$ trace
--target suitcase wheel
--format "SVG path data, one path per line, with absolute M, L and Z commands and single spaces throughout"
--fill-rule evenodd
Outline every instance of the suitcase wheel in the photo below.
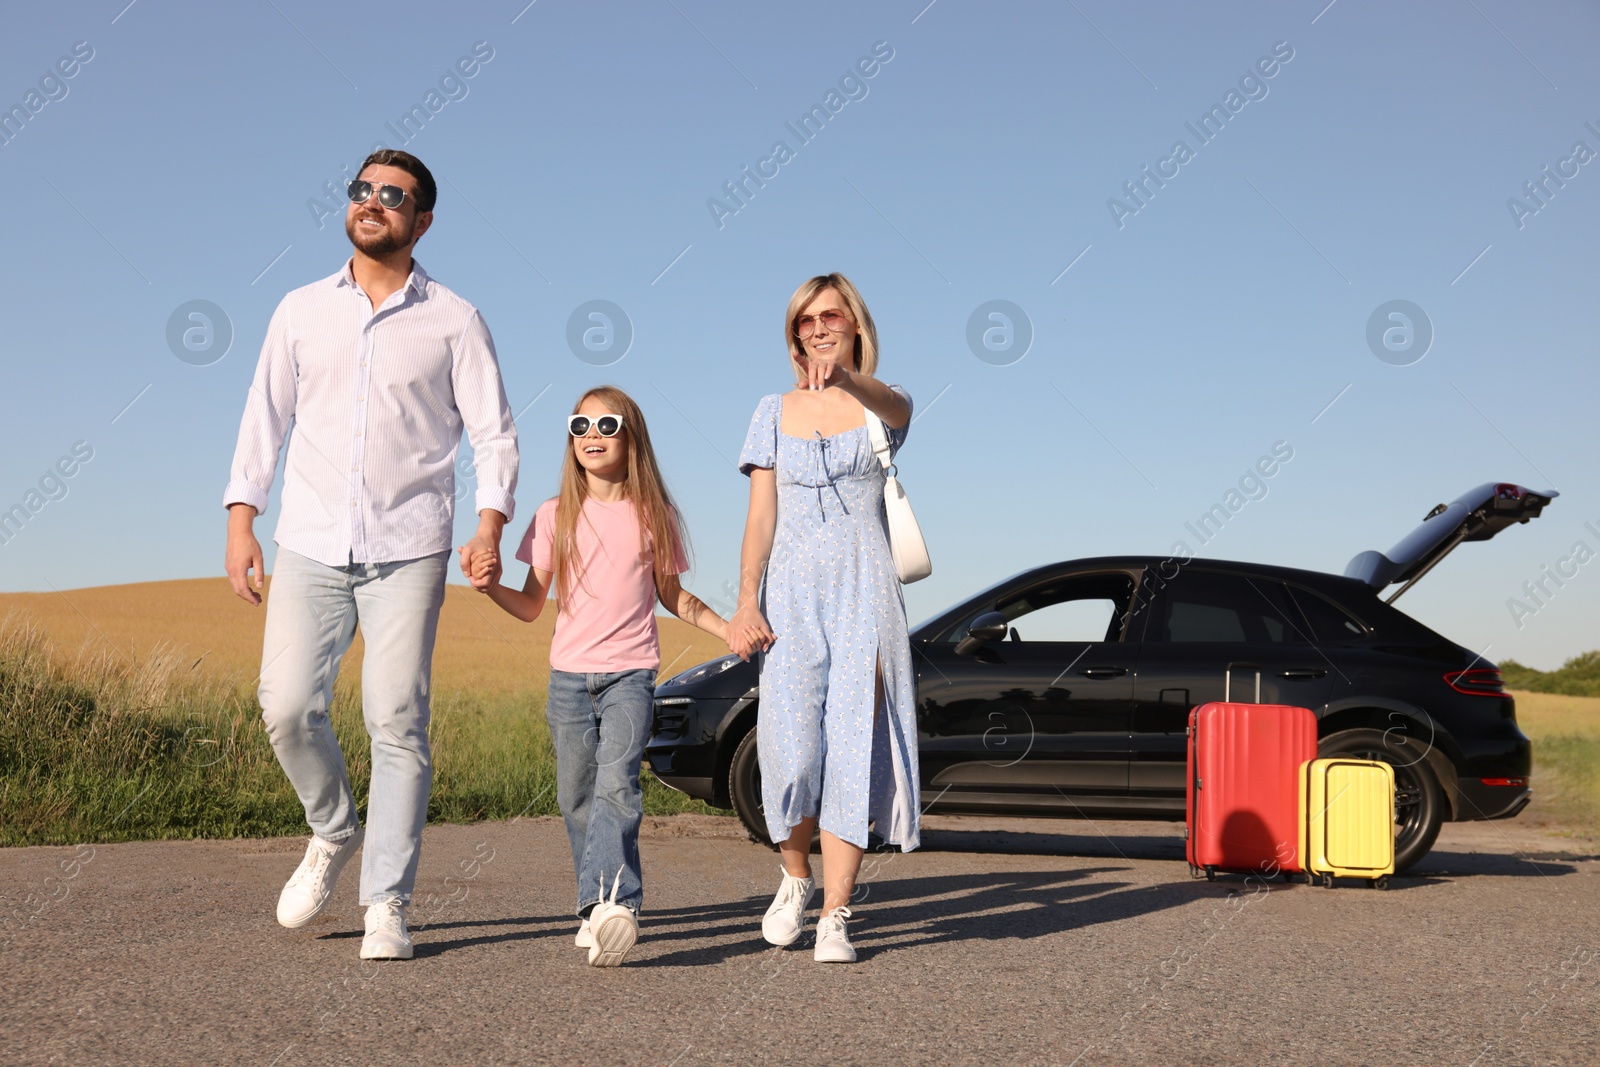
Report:
M 1216 868 L 1208 865 L 1205 869 L 1205 876 L 1208 881 L 1215 881 L 1216 877 Z
M 1320 880 L 1323 887 L 1330 889 L 1334 887 L 1334 879 L 1332 875 L 1328 873 L 1323 873 Z
M 1381 890 L 1387 890 L 1389 887 L 1389 875 L 1383 875 L 1373 880 L 1371 884 L 1374 889 Z

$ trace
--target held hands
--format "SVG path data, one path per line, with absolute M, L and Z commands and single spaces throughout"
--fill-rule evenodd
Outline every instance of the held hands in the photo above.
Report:
M 497 551 L 482 544 L 475 539 L 459 549 L 462 571 L 474 588 L 482 593 L 487 593 L 498 581 L 502 572 L 500 558 Z
M 776 638 L 760 610 L 753 602 L 737 609 L 727 624 L 725 639 L 731 652 L 746 662 L 754 653 L 768 650 Z
M 803 390 L 818 391 L 831 387 L 846 385 L 853 379 L 853 372 L 847 368 L 840 366 L 836 359 L 808 355 L 802 350 L 793 357 L 804 376 L 798 387 Z

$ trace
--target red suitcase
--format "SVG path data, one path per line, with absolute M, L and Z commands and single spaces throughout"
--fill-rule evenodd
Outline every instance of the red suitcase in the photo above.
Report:
M 1299 770 L 1304 763 L 1317 757 L 1317 723 L 1312 710 L 1293 706 L 1213 702 L 1192 709 L 1189 722 L 1186 801 L 1186 854 L 1192 870 L 1213 877 L 1218 870 L 1242 871 L 1267 876 L 1302 870 L 1299 854 Z

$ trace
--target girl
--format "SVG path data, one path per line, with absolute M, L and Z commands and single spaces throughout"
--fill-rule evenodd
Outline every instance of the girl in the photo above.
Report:
M 866 418 L 882 419 L 892 452 L 904 442 L 912 405 L 906 390 L 878 382 L 876 326 L 854 285 L 838 273 L 812 278 L 796 291 L 787 310 L 784 333 L 796 390 L 764 397 L 755 411 L 739 465 L 750 478 L 750 504 L 743 544 L 738 608 L 728 625 L 731 649 L 743 657 L 765 649 L 760 684 L 758 749 L 767 826 L 782 855 L 783 880 L 762 924 L 767 942 L 786 946 L 799 938 L 813 887 L 809 859 L 811 837 L 820 820 L 825 887 L 813 958 L 825 962 L 855 962 L 845 923 L 870 821 L 884 839 L 908 851 L 918 846 L 918 776 L 914 681 L 905 610 L 886 534 L 883 470 L 872 448 Z M 756 593 L 765 570 L 765 585 L 759 605 Z
M 641 757 L 651 726 L 660 645 L 653 610 L 657 597 L 674 615 L 726 641 L 725 622 L 679 584 L 679 575 L 687 569 L 678 514 L 663 483 L 642 413 L 633 400 L 614 386 L 600 386 L 583 394 L 568 421 L 569 440 L 559 495 L 540 506 L 515 555 L 531 569 L 521 592 L 499 585 L 495 553 L 481 549 L 468 562 L 474 583 L 510 614 L 526 622 L 539 617 L 553 584 L 558 610 L 551 649 L 547 713 L 557 758 L 558 800 L 570 839 L 577 882 L 580 925 L 575 944 L 587 948 L 591 966 L 618 966 L 638 938 L 637 914 L 643 899 L 637 838 L 642 818 Z

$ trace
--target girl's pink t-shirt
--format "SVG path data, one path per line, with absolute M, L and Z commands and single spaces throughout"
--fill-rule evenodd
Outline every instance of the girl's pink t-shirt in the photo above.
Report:
M 659 639 L 654 609 L 657 599 L 653 573 L 654 553 L 648 534 L 642 531 L 632 501 L 603 502 L 590 497 L 585 502 L 574 534 L 581 578 L 569 592 L 568 603 L 559 606 L 550 655 L 551 668 L 574 673 L 611 673 L 636 669 L 658 669 L 660 662 Z M 540 505 L 514 556 L 540 571 L 551 571 L 557 500 L 553 498 Z M 681 574 L 688 568 L 683 549 L 674 533 L 672 572 Z

